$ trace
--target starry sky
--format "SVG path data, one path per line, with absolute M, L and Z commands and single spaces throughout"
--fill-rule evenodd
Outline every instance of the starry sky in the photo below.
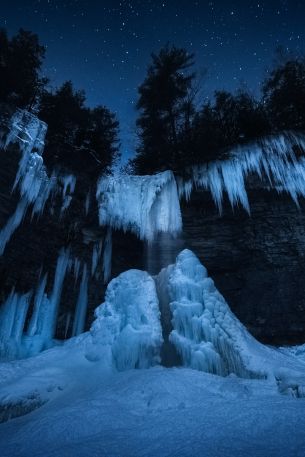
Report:
M 289 0 L 226 0 L 207 1 L 179 0 L 99 0 L 6 0 L 1 2 L 0 17 L 0 27 L 5 27 L 11 37 L 21 27 L 39 34 L 41 43 L 48 47 L 43 71 L 51 80 L 51 86 L 55 87 L 71 78 L 76 88 L 86 90 L 88 105 L 104 104 L 117 114 L 121 127 L 122 154 L 126 158 L 133 155 L 136 141 L 135 129 L 137 86 L 143 81 L 152 51 L 156 52 L 167 42 L 183 47 L 195 54 L 196 69 L 201 88 L 199 102 L 211 97 L 215 89 L 234 90 L 243 85 L 255 94 L 259 94 L 259 84 L 273 64 L 276 48 L 280 46 L 292 54 L 301 55 L 305 52 L 305 1 Z

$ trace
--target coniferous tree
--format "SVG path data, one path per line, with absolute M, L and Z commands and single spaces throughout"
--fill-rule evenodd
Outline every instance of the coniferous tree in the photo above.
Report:
M 41 98 L 39 117 L 48 124 L 48 130 L 44 155 L 44 161 L 48 167 L 61 166 L 75 172 L 83 172 L 95 175 L 108 171 L 118 157 L 118 122 L 113 114 L 106 108 L 102 106 L 91 109 L 85 106 L 85 93 L 74 89 L 71 81 L 67 81 L 53 93 L 45 92 Z
M 305 58 L 295 58 L 282 63 L 274 68 L 270 75 L 265 81 L 263 87 L 263 94 L 265 106 L 274 130 L 285 130 L 289 129 L 298 130 L 305 130 Z
M 1 28 L 0 33 L 0 102 L 6 103 L 25 108 L 33 107 L 38 101 L 39 96 L 43 88 L 47 82 L 47 78 L 41 77 L 41 69 L 45 53 L 45 47 L 39 44 L 39 40 L 37 35 L 31 32 L 20 29 L 17 35 L 9 39 L 5 30 Z
M 157 54 L 152 54 L 152 62 L 148 69 L 146 78 L 139 88 L 139 99 L 137 105 L 140 114 L 137 121 L 137 126 L 139 130 L 139 145 L 136 157 L 133 161 L 133 165 L 136 172 L 142 174 L 163 170 L 168 168 L 177 169 L 181 164 L 188 145 L 186 144 L 190 134 L 190 128 L 194 112 L 192 94 L 192 86 L 195 74 L 190 70 L 193 64 L 193 55 L 188 54 L 186 50 L 172 46 L 166 46 Z

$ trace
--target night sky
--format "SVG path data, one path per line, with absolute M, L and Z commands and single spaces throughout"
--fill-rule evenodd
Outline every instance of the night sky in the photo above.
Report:
M 117 113 L 121 126 L 122 151 L 125 157 L 132 155 L 135 145 L 135 105 L 137 97 L 137 86 L 143 81 L 152 50 L 157 51 L 167 42 L 184 47 L 195 54 L 196 66 L 202 89 L 200 95 L 202 101 L 217 89 L 235 90 L 242 84 L 255 93 L 259 93 L 259 85 L 272 63 L 278 45 L 300 56 L 305 50 L 305 1 L 249 1 L 245 0 L 211 1 L 173 0 L 164 1 L 148 0 L 117 1 L 113 0 L 90 1 L 80 0 L 61 1 L 56 0 L 1 1 L 0 26 L 6 28 L 11 36 L 21 27 L 36 32 L 47 49 L 44 71 L 54 87 L 68 79 L 72 80 L 76 88 L 85 89 L 89 106 L 104 104 Z

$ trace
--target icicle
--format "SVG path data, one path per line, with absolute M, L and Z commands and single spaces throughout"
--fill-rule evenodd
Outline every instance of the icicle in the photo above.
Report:
M 63 188 L 62 193 L 62 199 L 61 216 L 68 208 L 72 200 L 72 194 L 74 193 L 76 184 L 76 177 L 72 174 L 68 174 L 70 175 L 62 175 L 58 177 L 58 179 L 62 184 Z
M 87 216 L 89 212 L 90 205 L 91 195 L 91 190 L 87 193 L 85 203 L 85 215 Z
M 75 283 L 75 285 L 77 281 L 79 276 L 80 270 L 80 265 L 81 265 L 80 261 L 76 256 L 74 260 L 73 268 Z
M 6 301 L 2 306 L 0 312 L 1 317 L 0 326 L 0 360 L 9 360 L 20 357 L 22 354 L 22 336 L 31 295 L 31 292 L 21 295 L 17 294 L 13 289 Z
M 112 232 L 111 228 L 108 227 L 104 245 L 103 260 L 103 269 L 104 283 L 106 284 L 109 280 L 111 276 L 112 253 Z
M 28 292 L 28 293 L 22 295 L 18 297 L 18 301 L 17 303 L 15 316 L 14 323 L 12 330 L 11 337 L 20 345 L 25 323 L 26 318 L 32 294 L 32 292 Z
M 28 336 L 33 336 L 42 332 L 42 322 L 43 316 L 45 312 L 42 308 L 44 300 L 45 291 L 47 280 L 47 274 L 45 274 L 38 286 L 34 300 L 34 307 L 31 319 L 28 328 L 28 333 L 27 331 Z
M 99 261 L 101 256 L 102 248 L 103 244 L 102 241 L 99 241 L 95 243 L 93 247 L 92 257 L 91 276 L 94 276 L 96 272 Z
M 70 254 L 70 249 L 61 249 L 59 257 L 57 263 L 54 280 L 54 284 L 49 302 L 49 306 L 48 311 L 43 317 L 43 324 L 44 330 L 43 332 L 48 340 L 51 340 L 54 336 L 56 328 L 56 323 L 58 308 L 60 301 L 62 290 L 63 284 L 68 266 Z
M 81 280 L 78 299 L 77 301 L 72 333 L 72 336 L 75 336 L 83 332 L 85 327 L 85 322 L 88 303 L 88 276 L 87 265 L 85 264 L 83 268 L 82 280 Z
M 305 157 L 296 158 L 294 150 L 295 146 L 305 152 L 305 136 L 301 134 L 294 134 L 290 132 L 276 136 L 263 138 L 258 142 L 235 148 L 229 153 L 230 157 L 226 160 L 213 162 L 208 165 L 196 166 L 189 168 L 191 178 L 186 180 L 178 177 L 177 182 L 179 195 L 189 199 L 193 187 L 202 188 L 209 190 L 220 213 L 222 209 L 223 196 L 226 191 L 232 207 L 240 204 L 249 214 L 250 210 L 245 183 L 245 179 L 252 173 L 256 173 L 261 180 L 268 178 L 268 189 L 273 188 L 280 192 L 286 191 L 297 204 L 298 196 L 305 196 Z
M 2 255 L 4 251 L 7 244 L 16 230 L 18 228 L 22 221 L 26 212 L 28 205 L 26 198 L 22 198 L 19 202 L 16 209 L 14 213 L 8 220 L 5 226 L 1 229 L 0 234 L 0 255 Z
M 70 326 L 72 316 L 70 312 L 68 313 L 67 314 L 66 320 L 65 331 L 65 339 L 67 339 Z

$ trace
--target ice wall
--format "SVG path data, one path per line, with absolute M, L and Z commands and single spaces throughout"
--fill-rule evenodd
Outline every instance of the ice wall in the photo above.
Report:
M 135 176 L 123 175 L 112 177 L 101 178 L 98 184 L 96 197 L 97 197 L 99 209 L 99 220 L 101 225 L 109 226 L 115 229 L 129 230 L 136 234 L 140 239 L 151 241 L 157 232 L 169 232 L 175 234 L 181 231 L 182 225 L 180 207 L 176 183 L 172 172 L 166 171 L 152 176 Z
M 245 179 L 254 172 L 265 184 L 267 188 L 273 188 L 279 192 L 286 192 L 290 194 L 293 200 L 297 203 L 299 195 L 305 197 L 305 139 L 304 135 L 286 132 L 275 136 L 263 138 L 259 141 L 236 148 L 228 152 L 228 159 L 221 161 L 217 161 L 204 165 L 191 167 L 188 171 L 190 179 L 177 178 L 179 196 L 184 197 L 188 200 L 194 188 L 203 188 L 209 190 L 221 214 L 224 195 L 225 191 L 232 206 L 240 205 L 250 214 L 250 208 L 245 183 Z M 299 156 L 301 151 L 304 156 Z

